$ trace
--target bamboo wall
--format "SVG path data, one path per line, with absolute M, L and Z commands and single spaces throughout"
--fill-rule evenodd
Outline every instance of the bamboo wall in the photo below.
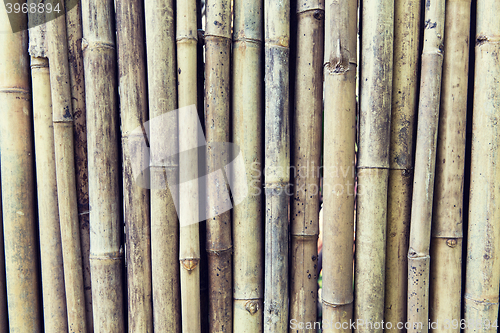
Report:
M 51 1 L 5 1 L 0 10 L 0 332 L 97 332 L 101 333 L 180 332 L 271 332 L 499 332 L 500 254 L 500 2 L 496 0 L 65 0 Z

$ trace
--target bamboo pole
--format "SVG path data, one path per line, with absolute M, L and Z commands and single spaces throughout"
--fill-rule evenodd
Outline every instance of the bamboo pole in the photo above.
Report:
M 465 328 L 464 332 L 494 332 L 498 329 L 492 325 L 498 325 L 500 270 L 500 227 L 498 223 L 500 216 L 500 207 L 498 201 L 500 194 L 500 188 L 498 184 L 500 177 L 498 166 L 500 162 L 500 129 L 498 125 L 498 114 L 500 102 L 500 86 L 497 81 L 500 76 L 500 52 L 499 48 L 500 24 L 498 17 L 500 10 L 500 5 L 499 1 L 479 0 L 477 4 L 476 32 L 475 41 L 475 70 L 471 170 L 471 182 L 469 207 L 469 220 L 464 305 L 464 318 L 467 323 L 476 323 Z
M 272 333 L 277 332 L 285 332 L 288 328 L 289 297 L 288 288 L 288 214 L 290 169 L 289 116 L 289 86 L 290 22 L 290 0 L 278 1 L 265 0 L 264 5 L 265 27 L 265 160 L 266 169 L 264 187 L 266 196 L 265 253 L 264 331 Z
M 52 107 L 49 65 L 47 53 L 46 25 L 44 24 L 29 29 L 29 52 L 31 56 L 31 71 L 33 98 L 33 113 L 37 183 L 41 265 L 44 327 L 45 331 L 52 332 L 68 331 L 68 324 L 66 302 L 62 247 L 58 205 L 54 137 L 52 117 Z M 29 14 L 29 20 L 45 19 L 45 15 L 38 16 Z
M 69 326 L 75 332 L 87 332 L 82 262 L 76 189 L 76 179 L 74 153 L 73 120 L 70 79 L 66 30 L 66 22 L 64 16 L 57 17 L 48 15 L 49 20 L 47 24 L 48 52 L 50 67 L 51 90 L 55 153 L 57 188 L 60 226 L 61 232 L 61 241 L 63 252 L 64 274 L 68 321 Z M 61 2 L 61 10 L 64 10 L 64 6 Z
M 434 191 L 433 224 L 432 228 L 430 281 L 429 318 L 432 322 L 438 322 L 440 331 L 447 332 L 460 332 L 460 325 L 455 330 L 452 325 L 446 325 L 447 321 L 460 321 L 461 315 L 462 267 L 462 225 L 466 132 L 469 48 L 470 11 L 471 0 L 448 0 L 446 4 L 445 25 L 445 37 L 441 99 L 436 162 L 436 171 Z
M 173 161 L 172 165 L 159 166 L 150 165 L 152 187 L 151 192 L 151 238 L 153 309 L 154 328 L 155 332 L 181 332 L 180 311 L 179 251 L 179 236 L 177 212 L 174 204 L 178 199 L 179 193 L 172 187 L 168 189 L 154 187 L 164 177 L 164 173 L 168 173 L 167 179 L 172 180 L 178 179 L 178 161 Z M 145 14 L 149 99 L 149 117 L 154 124 L 156 118 L 177 109 L 177 93 L 174 0 L 169 0 L 145 1 Z M 171 122 L 167 122 L 163 128 L 154 126 L 150 127 L 151 156 L 153 161 L 158 161 L 167 154 L 178 150 L 178 118 Z M 163 133 L 172 133 L 173 142 L 161 140 Z M 156 127 L 162 132 L 156 133 Z M 163 43 L 156 43 L 159 39 Z M 156 142 L 155 137 L 161 139 Z
M 82 43 L 81 0 L 65 0 L 65 8 L 73 8 L 66 12 L 66 22 L 68 55 L 73 113 L 76 180 L 78 211 L 79 215 L 81 248 L 85 302 L 87 331 L 93 332 L 92 297 L 89 255 L 90 249 L 89 208 L 88 181 L 88 168 L 86 112 L 85 99 L 85 88 L 82 47 Z
M 317 245 L 319 230 L 319 167 L 321 163 L 321 144 L 323 97 L 323 65 L 325 4 L 322 0 L 302 1 L 297 7 L 297 45 L 295 89 L 295 114 L 293 128 L 293 142 L 294 156 L 293 163 L 295 174 L 294 181 L 295 193 L 290 204 L 291 228 L 290 311 L 290 320 L 294 319 L 299 322 L 315 322 L 317 318 L 317 276 L 316 272 L 318 253 Z
M 188 188 L 179 187 L 179 199 L 180 211 L 179 215 L 180 223 L 179 236 L 180 240 L 179 247 L 181 294 L 182 333 L 201 333 L 200 299 L 200 251 L 198 182 L 188 182 Z M 191 106 L 197 106 L 197 46 L 198 39 L 197 28 L 197 0 L 176 0 L 176 19 L 177 27 L 176 32 L 178 77 L 178 107 L 187 109 Z M 196 124 L 200 121 L 189 112 L 179 110 L 179 134 L 184 132 L 183 140 L 179 139 L 179 151 L 183 151 L 198 147 L 197 142 Z M 181 154 L 179 160 L 179 177 L 187 179 L 198 179 L 198 154 Z
M 398 328 L 397 323 L 406 321 L 407 309 L 406 305 L 407 297 L 407 268 L 408 238 L 411 214 L 411 200 L 413 180 L 413 137 L 417 104 L 418 73 L 420 20 L 420 0 L 415 0 L 395 1 L 394 34 L 394 67 L 392 93 L 390 158 L 390 166 L 388 186 L 386 259 L 385 298 L 384 320 L 391 323 L 389 328 L 386 324 L 386 331 L 404 331 Z
M 143 141 L 144 137 L 143 132 L 132 132 L 135 128 L 143 126 L 146 121 L 148 111 L 146 83 L 146 64 L 144 44 L 144 9 L 142 0 L 116 1 L 116 13 L 118 76 L 118 80 L 120 92 L 120 106 L 122 146 L 123 172 L 124 213 L 126 241 L 127 283 L 128 328 L 129 332 L 149 332 L 153 330 L 151 263 L 149 200 L 149 191 L 135 182 L 132 172 L 132 159 L 142 158 L 141 152 L 131 151 L 130 146 Z
M 0 331 L 7 332 L 9 328 L 8 323 L 7 301 L 6 280 L 5 269 L 4 242 L 4 238 L 2 212 L 1 187 L 1 176 L 0 179 Z M 0 155 L 0 165 L 1 163 L 1 153 Z
M 3 218 L 8 311 L 9 315 L 9 329 L 11 333 L 24 332 L 37 332 L 42 331 L 39 293 L 38 254 L 36 248 L 35 188 L 33 171 L 34 167 L 32 140 L 32 117 L 28 43 L 28 33 L 25 29 L 16 33 L 11 32 L 6 7 L 0 6 L 0 46 L 0 120 L 1 167 Z M 18 15 L 21 25 L 26 23 L 27 15 Z
M 232 182 L 237 189 L 247 185 L 250 194 L 244 201 L 234 207 L 233 214 L 233 243 L 234 248 L 233 273 L 234 288 L 233 297 L 233 331 L 237 333 L 254 332 L 259 333 L 263 332 L 263 284 L 264 280 L 263 261 L 263 236 L 262 224 L 263 220 L 262 207 L 262 114 L 263 105 L 262 82 L 263 76 L 262 65 L 263 61 L 262 56 L 263 32 L 262 24 L 263 12 L 263 0 L 250 2 L 242 0 L 235 0 L 234 5 L 233 51 L 232 130 L 233 142 L 240 147 L 245 161 L 246 178 L 247 183 L 242 182 L 245 178 L 236 170 Z
M 439 111 L 443 54 L 442 54 L 444 38 L 445 0 L 431 0 L 426 3 L 425 12 L 424 45 L 422 55 L 422 63 L 418 117 L 417 143 L 415 157 L 415 171 L 412 201 L 410 236 L 408 256 L 408 322 L 412 323 L 409 332 L 428 332 L 428 307 L 429 287 L 431 226 L 434 182 Z
M 94 1 L 82 0 L 83 46 L 87 115 L 89 185 L 91 242 L 90 256 L 93 311 L 95 332 L 120 333 L 125 332 L 125 323 L 123 299 L 122 264 L 123 266 L 122 227 L 120 212 L 119 169 L 119 159 L 117 133 L 117 112 L 115 39 L 113 3 L 108 0 L 98 0 Z
M 354 319 L 380 323 L 383 319 L 384 311 L 386 229 L 387 215 L 387 202 L 390 135 L 393 55 L 394 0 L 378 0 L 376 1 L 362 1 L 361 18 L 362 33 L 360 43 L 361 47 L 360 108 L 360 122 L 358 166 L 358 191 L 356 229 L 355 289 Z M 358 325 L 357 332 L 382 332 L 381 326 L 372 328 L 368 325 Z
M 229 123 L 230 109 L 231 37 L 231 0 L 206 0 L 205 67 L 205 87 L 206 137 L 208 145 L 218 142 L 228 142 L 230 131 Z M 207 218 L 206 227 L 206 245 L 208 261 L 209 317 L 209 332 L 232 332 L 232 261 L 231 212 L 228 210 L 212 218 Z M 209 217 L 219 205 L 231 204 L 227 191 L 219 192 L 220 182 L 211 177 L 207 177 L 206 189 L 207 211 L 207 217 Z M 220 165 L 225 165 L 230 162 L 228 154 L 221 154 L 220 149 L 207 149 L 207 174 L 217 172 Z M 228 183 L 221 186 L 229 190 Z M 226 183 L 223 178 L 222 184 Z
M 351 332 L 350 326 L 345 326 L 353 317 L 353 254 L 352 250 L 354 237 L 354 194 L 356 122 L 356 77 L 357 55 L 357 0 L 341 2 L 331 0 L 326 3 L 326 28 L 324 62 L 325 89 L 324 94 L 325 100 L 324 155 L 323 206 L 323 261 L 322 312 L 324 332 Z M 338 323 L 344 324 L 340 329 L 333 324 Z

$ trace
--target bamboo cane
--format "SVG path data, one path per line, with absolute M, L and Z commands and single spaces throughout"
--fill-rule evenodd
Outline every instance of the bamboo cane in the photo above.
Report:
M 2 212 L 1 191 L 1 176 L 0 179 L 0 331 L 7 332 L 9 328 L 8 323 L 7 300 L 6 286 L 5 267 L 4 245 L 3 228 Z M 0 165 L 1 163 L 1 153 L 0 155 Z
M 436 322 L 440 325 L 439 329 L 444 332 L 460 332 L 460 326 L 454 329 L 452 325 L 446 325 L 446 321 L 452 320 L 460 321 L 461 316 L 462 248 L 462 232 L 463 191 L 465 158 L 467 99 L 469 47 L 470 12 L 471 0 L 448 0 L 446 4 L 445 37 L 440 115 L 439 121 L 434 194 L 433 221 L 431 245 L 431 256 L 429 314 L 430 322 Z
M 219 142 L 228 142 L 230 130 L 229 125 L 230 106 L 231 42 L 231 2 L 227 0 L 207 0 L 205 44 L 205 76 L 206 136 L 208 144 Z M 230 211 L 226 211 L 206 221 L 206 245 L 208 261 L 209 311 L 209 332 L 232 332 L 232 253 L 231 220 Z M 225 198 L 218 195 L 220 183 L 207 176 L 206 192 L 207 202 L 207 217 L 217 205 L 225 204 L 230 199 L 227 195 L 228 191 L 224 192 Z M 216 149 L 208 149 L 207 154 L 207 174 L 217 172 L 219 165 L 225 165 L 230 162 L 228 154 L 223 155 Z
M 90 256 L 93 311 L 95 332 L 120 333 L 125 331 L 122 280 L 123 250 L 121 246 L 122 228 L 120 212 L 119 161 L 117 134 L 116 62 L 113 19 L 114 15 L 112 1 L 106 0 L 82 1 L 83 45 L 87 115 L 89 185 L 91 242 Z
M 32 123 L 31 97 L 28 46 L 28 32 L 25 30 L 12 34 L 6 7 L 0 6 L 0 46 L 0 119 L 0 136 L 2 195 L 6 277 L 7 285 L 7 298 L 10 332 L 38 332 L 42 331 L 39 292 L 39 282 L 37 265 L 38 255 L 36 250 L 35 189 L 33 169 L 34 165 L 32 141 L 33 135 L 31 131 Z M 26 15 L 19 14 L 18 18 L 22 24 L 26 24 Z
M 179 236 L 177 214 L 174 204 L 178 199 L 178 191 L 174 191 L 172 186 L 168 189 L 162 189 L 152 186 L 151 193 L 151 234 L 153 305 L 154 331 L 159 332 L 181 332 L 180 308 L 179 255 Z M 147 54 L 149 98 L 149 115 L 152 122 L 163 114 L 177 109 L 177 94 L 175 32 L 174 1 L 170 0 L 145 1 L 145 19 Z M 173 133 L 174 143 L 159 141 L 160 145 L 156 145 L 155 137 L 162 138 L 162 133 L 155 133 L 156 126 L 150 126 L 152 160 L 157 162 L 156 154 L 162 155 L 178 150 L 178 119 L 173 123 L 164 124 L 169 127 L 160 128 L 162 132 Z M 171 180 L 178 179 L 178 161 L 174 161 L 174 165 L 162 166 L 151 165 L 151 183 L 155 184 L 164 177 L 164 172 L 169 174 L 167 178 Z M 159 39 L 163 43 L 156 43 Z M 166 8 L 165 12 L 161 11 Z
M 54 134 L 52 119 L 52 107 L 49 65 L 47 54 L 46 25 L 44 24 L 29 29 L 29 52 L 31 56 L 31 68 L 33 99 L 33 110 L 37 182 L 40 246 L 44 326 L 45 331 L 59 332 L 68 330 L 62 248 L 58 206 L 55 157 Z M 29 21 L 36 20 L 41 18 L 30 14 Z M 42 20 L 46 15 L 41 15 Z
M 500 76 L 500 51 L 499 47 L 500 23 L 498 16 L 500 5 L 499 1 L 479 0 L 477 6 L 475 49 L 475 70 L 471 170 L 471 182 L 469 207 L 469 220 L 464 305 L 464 318 L 466 323 L 476 323 L 468 326 L 463 332 L 496 332 L 498 324 L 500 269 L 500 227 L 498 223 L 500 216 L 500 212 L 498 200 L 500 196 L 500 188 L 498 184 L 500 177 L 498 166 L 500 162 L 500 129 L 498 125 L 498 114 L 500 102 L 500 86 L 497 81 Z
M 82 43 L 81 0 L 65 0 L 65 8 L 73 8 L 66 12 L 66 22 L 68 54 L 72 100 L 74 131 L 75 161 L 77 198 L 80 228 L 80 233 L 85 300 L 87 331 L 93 332 L 92 296 L 89 255 L 90 249 L 89 208 L 88 182 L 87 131 L 86 121 L 85 88 L 82 47 Z
M 124 215 L 126 231 L 126 241 L 128 328 L 129 332 L 152 332 L 153 326 L 151 272 L 150 224 L 149 209 L 149 191 L 136 183 L 132 173 L 132 159 L 143 158 L 129 149 L 130 145 L 144 140 L 143 132 L 132 133 L 135 128 L 142 126 L 146 121 L 148 110 L 146 84 L 146 64 L 144 44 L 144 9 L 142 0 L 116 1 L 116 14 L 118 75 L 120 94 L 120 104 L 123 169 Z
M 422 55 L 422 65 L 418 117 L 417 146 L 415 156 L 416 161 L 412 201 L 410 236 L 408 258 L 408 320 L 411 324 L 408 332 L 428 332 L 428 301 L 429 293 L 430 249 L 431 226 L 437 139 L 443 55 L 442 53 L 444 40 L 445 0 L 431 0 L 426 2 L 425 11 L 424 45 Z
M 64 16 L 57 17 L 48 15 L 50 20 L 47 24 L 48 52 L 50 67 L 50 76 L 52 96 L 54 137 L 57 187 L 59 214 L 63 255 L 65 288 L 68 320 L 68 324 L 74 332 L 87 332 L 82 262 L 76 189 L 76 182 L 74 152 L 73 119 L 71 96 L 66 29 L 66 22 Z M 64 6 L 61 2 L 61 10 L 64 10 Z
M 232 112 L 233 122 L 232 134 L 234 143 L 240 147 L 245 161 L 246 178 L 247 183 L 242 182 L 245 178 L 239 173 L 234 174 L 233 179 L 236 189 L 246 185 L 249 190 L 249 195 L 243 202 L 235 206 L 233 212 L 233 237 L 234 247 L 233 274 L 234 288 L 233 313 L 234 317 L 233 330 L 236 333 L 252 332 L 261 333 L 263 328 L 263 249 L 262 224 L 263 220 L 262 207 L 262 179 L 261 175 L 262 163 L 262 109 L 263 105 L 262 92 L 262 50 L 263 30 L 262 26 L 263 8 L 263 1 L 248 2 L 243 0 L 235 0 L 234 7 L 233 61 Z
M 264 331 L 272 333 L 277 332 L 285 332 L 288 328 L 289 297 L 288 288 L 288 199 L 290 174 L 289 113 L 289 86 L 290 0 L 278 1 L 265 0 L 264 4 L 265 28 L 265 161 L 266 168 L 265 181 L 266 208 L 265 253 Z
M 411 205 L 413 165 L 413 136 L 417 103 L 417 91 L 418 83 L 417 70 L 419 55 L 420 12 L 420 0 L 414 0 L 395 1 L 394 34 L 394 67 L 392 93 L 390 163 L 388 190 L 388 204 L 386 256 L 385 301 L 384 321 L 392 323 L 386 326 L 386 331 L 403 331 L 397 327 L 397 323 L 406 321 L 407 309 L 406 305 L 407 295 L 407 264 L 408 240 L 411 212 Z
M 294 319 L 299 322 L 315 322 L 317 318 L 317 276 L 316 272 L 318 252 L 317 245 L 319 230 L 319 167 L 321 163 L 321 144 L 323 93 L 323 84 L 324 16 L 325 5 L 323 1 L 314 0 L 301 2 L 297 7 L 297 45 L 295 91 L 295 117 L 293 127 L 294 134 L 293 138 L 295 181 L 294 179 L 295 192 L 291 204 L 291 233 L 290 320 Z
M 391 109 L 393 53 L 394 0 L 378 0 L 376 1 L 362 1 L 361 16 L 362 16 L 360 98 L 360 122 L 358 168 L 358 190 L 356 236 L 355 292 L 354 319 L 382 323 L 384 313 L 385 263 L 387 204 Z M 369 325 L 358 325 L 357 332 L 382 332 L 381 326 L 371 328 Z
M 179 217 L 181 226 L 179 230 L 180 243 L 179 247 L 181 295 L 182 333 L 201 333 L 200 299 L 200 273 L 199 214 L 199 208 L 198 187 L 196 182 L 190 182 L 191 188 L 184 192 L 180 187 L 179 198 L 180 212 Z M 197 104 L 197 19 L 196 0 L 176 0 L 177 14 L 176 18 L 177 26 L 176 30 L 178 78 L 178 108 L 188 107 Z M 195 130 L 198 119 L 193 119 L 188 112 L 179 112 L 179 133 L 184 133 L 184 139 L 179 141 L 179 152 L 197 147 Z M 198 158 L 196 154 L 181 154 L 179 161 L 179 178 L 197 179 L 198 171 Z
M 324 64 L 325 89 L 324 93 L 325 101 L 324 161 L 323 200 L 324 204 L 322 234 L 323 232 L 323 268 L 322 311 L 324 332 L 351 332 L 350 326 L 335 327 L 334 323 L 349 323 L 353 313 L 353 254 L 352 250 L 354 235 L 354 193 L 356 122 L 357 13 L 357 0 L 341 2 L 331 0 L 326 3 L 326 27 Z

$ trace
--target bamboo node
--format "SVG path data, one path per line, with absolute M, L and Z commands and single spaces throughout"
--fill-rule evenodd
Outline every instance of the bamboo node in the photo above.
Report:
M 245 309 L 252 315 L 254 315 L 259 309 L 259 302 L 255 300 L 250 300 L 252 301 L 247 301 L 245 304 Z
M 185 260 L 181 260 L 181 263 L 185 270 L 186 269 L 188 271 L 192 271 L 198 266 L 199 260 L 200 259 L 183 259 Z
M 451 247 L 452 248 L 456 247 L 457 244 L 457 240 L 455 239 L 448 239 L 446 242 L 447 246 Z

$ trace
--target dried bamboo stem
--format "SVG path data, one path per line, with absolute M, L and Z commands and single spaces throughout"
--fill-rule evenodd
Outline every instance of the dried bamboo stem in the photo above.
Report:
M 500 86 L 497 81 L 500 76 L 500 21 L 497 16 L 500 11 L 500 5 L 499 1 L 483 0 L 477 0 L 477 9 L 475 45 L 475 70 L 471 173 L 471 182 L 469 207 L 469 220 L 464 305 L 464 318 L 467 323 L 480 323 L 484 325 L 470 325 L 463 331 L 467 332 L 493 332 L 498 329 L 486 323 L 498 324 L 500 271 L 500 227 L 498 223 L 500 216 L 500 208 L 498 200 L 500 193 L 499 181 L 500 177 L 498 166 L 500 162 L 500 129 L 498 125 L 498 114 L 500 102 Z
M 82 48 L 82 39 L 83 37 L 81 17 L 81 1 L 77 0 L 75 5 L 75 0 L 65 0 L 66 9 L 70 5 L 75 7 L 66 12 L 66 23 L 68 55 L 72 101 L 75 158 L 77 198 L 79 218 L 82 261 L 87 330 L 93 333 L 92 295 L 89 256 L 90 248 L 89 209 L 87 140 L 85 92 L 84 70 Z
M 463 234 L 462 227 L 463 193 L 465 158 L 467 99 L 469 51 L 470 8 L 471 0 L 448 0 L 446 4 L 445 37 L 440 114 L 439 121 L 434 194 L 433 220 L 431 246 L 431 257 L 429 315 L 430 322 L 438 322 L 442 332 L 460 332 L 460 327 L 453 329 L 452 325 L 445 325 L 448 320 L 460 321 L 461 315 L 462 251 L 462 240 Z
M 33 100 L 33 111 L 38 203 L 41 266 L 44 326 L 45 331 L 56 332 L 67 331 L 68 329 L 62 247 L 58 205 L 55 154 L 50 77 L 47 53 L 46 25 L 43 24 L 30 29 L 29 34 L 29 52 L 31 56 L 31 69 Z M 30 14 L 29 20 L 36 20 L 41 18 Z M 41 15 L 43 19 L 45 15 Z
M 199 213 L 198 182 L 190 182 L 185 192 L 181 186 L 179 196 L 180 213 L 179 217 L 181 226 L 179 232 L 180 243 L 179 248 L 181 292 L 182 333 L 201 333 L 200 298 L 200 268 Z M 176 33 L 178 77 L 178 108 L 197 106 L 197 44 L 198 40 L 197 29 L 197 0 L 176 0 L 177 15 L 176 19 L 177 25 Z M 179 140 L 179 151 L 185 151 L 197 147 L 197 135 L 196 131 L 198 119 L 193 119 L 193 115 L 189 112 L 179 112 L 179 133 L 185 133 L 185 140 Z M 198 156 L 194 154 L 181 154 L 179 162 L 179 177 L 187 179 L 198 179 Z
M 334 323 L 349 323 L 353 314 L 353 270 L 354 206 L 355 147 L 356 133 L 356 77 L 357 55 L 357 1 L 353 0 L 343 2 L 333 1 L 326 2 L 326 27 L 324 63 L 325 91 L 324 165 L 323 224 L 323 287 L 322 291 L 324 332 L 351 332 L 350 326 L 343 325 L 336 329 Z
M 358 192 L 356 228 L 355 296 L 354 319 L 380 323 L 383 319 L 384 311 L 385 265 L 388 179 L 390 137 L 393 54 L 394 0 L 378 0 L 376 1 L 363 1 L 361 11 L 362 20 L 360 86 L 360 121 L 358 171 Z M 375 328 L 365 325 L 357 326 L 357 332 L 382 332 L 382 327 Z
M 234 143 L 240 147 L 245 161 L 246 178 L 247 183 L 241 182 L 245 178 L 236 170 L 232 180 L 235 187 L 239 188 L 246 185 L 249 190 L 249 195 L 244 201 L 234 207 L 233 214 L 233 240 L 234 244 L 233 277 L 234 284 L 233 301 L 233 331 L 237 333 L 253 332 L 258 333 L 263 332 L 263 298 L 264 294 L 263 285 L 264 280 L 262 224 L 263 220 L 262 205 L 262 143 L 263 99 L 262 88 L 263 72 L 262 67 L 263 61 L 262 57 L 263 31 L 262 25 L 263 15 L 263 0 L 249 2 L 242 0 L 235 0 L 234 5 L 233 63 L 232 109 L 233 125 L 232 134 Z
M 265 251 L 264 331 L 272 333 L 279 332 L 285 332 L 288 328 L 289 296 L 288 287 L 288 207 L 289 199 L 287 194 L 290 180 L 289 95 L 290 15 L 290 0 L 279 1 L 265 0 L 264 5 L 265 28 L 265 163 L 267 170 L 265 177 L 266 212 Z
M 168 174 L 167 179 L 172 180 L 178 179 L 178 161 L 174 161 L 172 165 L 150 165 L 152 187 L 151 192 L 151 241 L 154 332 L 176 333 L 181 332 L 181 326 L 179 264 L 179 236 L 177 212 L 174 204 L 178 199 L 179 193 L 172 187 L 168 189 L 160 189 L 153 185 L 159 183 Z M 177 84 L 175 38 L 174 0 L 145 1 L 145 18 L 148 74 L 149 102 L 149 118 L 155 123 L 154 119 L 177 109 Z M 150 126 L 151 161 L 160 161 L 167 154 L 178 150 L 178 118 L 174 121 L 166 123 L 162 129 L 155 126 Z M 165 137 L 165 133 L 172 133 L 173 141 L 160 140 Z M 157 127 L 160 132 L 156 134 Z M 155 137 L 159 138 L 158 142 Z
M 428 299 L 429 295 L 430 245 L 433 196 L 439 112 L 441 81 L 442 70 L 445 14 L 445 0 L 431 0 L 426 2 L 425 13 L 424 47 L 422 54 L 422 65 L 418 117 L 417 143 L 415 157 L 415 170 L 412 200 L 410 235 L 408 258 L 408 322 L 412 323 L 409 332 L 428 332 Z
M 144 9 L 142 0 L 116 1 L 116 13 L 118 76 L 120 93 L 120 105 L 123 169 L 124 215 L 126 231 L 127 292 L 128 320 L 128 332 L 152 332 L 153 328 L 151 264 L 149 200 L 149 191 L 136 183 L 132 171 L 132 159 L 142 158 L 138 151 L 131 151 L 130 145 L 144 140 L 143 132 L 136 132 L 132 133 L 135 128 L 143 126 L 146 121 L 148 111 L 146 83 L 146 64 L 144 42 Z
M 408 238 L 411 214 L 411 200 L 413 180 L 413 136 L 417 106 L 418 71 L 420 20 L 420 0 L 415 0 L 395 1 L 394 34 L 394 67 L 392 93 L 390 161 L 389 181 L 388 185 L 386 263 L 385 278 L 385 307 L 384 320 L 391 323 L 391 328 L 385 330 L 400 332 L 404 330 L 398 328 L 397 323 L 406 321 L 407 309 L 406 305 L 407 297 L 407 268 Z
M 8 311 L 10 332 L 38 332 L 42 331 L 39 292 L 39 280 L 37 267 L 38 255 L 36 248 L 36 242 L 35 191 L 33 168 L 34 164 L 33 147 L 31 96 L 28 45 L 28 32 L 24 30 L 13 34 L 10 26 L 6 6 L 0 6 L 0 46 L 0 119 L 0 151 L 2 152 L 1 165 L 3 220 Z M 18 15 L 20 22 L 26 24 L 27 15 Z
M 83 46 L 87 115 L 89 170 L 89 185 L 91 242 L 90 257 L 92 286 L 94 325 L 94 332 L 123 333 L 125 328 L 122 281 L 123 250 L 121 244 L 123 226 L 121 225 L 119 183 L 120 175 L 117 133 L 117 111 L 115 39 L 113 3 L 109 0 L 98 0 L 94 1 L 82 0 Z
M 0 179 L 0 331 L 7 332 L 9 328 L 8 323 L 7 301 L 6 282 L 5 268 L 4 243 L 4 238 L 2 214 L 1 189 L 1 176 Z M 0 161 L 1 159 L 1 153 L 0 155 Z
M 321 163 L 321 144 L 323 97 L 323 74 L 324 28 L 325 6 L 323 1 L 314 0 L 300 2 L 297 8 L 297 44 L 295 94 L 295 118 L 293 126 L 294 134 L 293 138 L 295 181 L 294 179 L 295 192 L 291 204 L 291 245 L 290 296 L 290 320 L 294 319 L 299 322 L 315 322 L 317 318 L 317 276 L 316 272 L 318 252 L 317 247 L 317 242 L 319 231 L 319 167 Z

